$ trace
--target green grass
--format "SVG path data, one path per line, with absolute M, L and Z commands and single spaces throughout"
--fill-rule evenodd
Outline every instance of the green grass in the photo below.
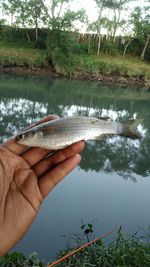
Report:
M 128 78 L 135 78 L 140 79 L 142 78 L 149 82 L 150 78 L 150 64 L 145 61 L 138 58 L 128 57 L 124 59 L 119 55 L 117 56 L 109 56 L 102 54 L 98 56 L 94 55 L 72 55 L 67 57 L 65 56 L 61 53 L 54 53 L 52 57 L 54 66 L 57 73 L 73 75 L 81 77 L 83 74 L 83 77 L 90 78 L 90 76 L 94 79 L 99 79 L 101 74 L 102 75 L 107 75 L 107 76 L 111 75 L 123 77 Z
M 48 66 L 47 56 L 45 51 L 43 50 L 33 49 L 26 47 L 16 47 L 15 44 L 5 44 L 5 46 L 4 47 L 4 43 L 0 43 L 0 65 L 3 66 L 15 66 L 33 68 L 47 68 Z
M 143 75 L 146 78 L 150 78 L 150 64 L 139 59 L 129 57 L 124 59 L 120 56 L 112 56 L 100 55 L 99 57 L 95 56 L 84 56 L 80 57 L 80 62 L 79 67 L 80 65 L 79 71 L 82 70 L 86 70 L 90 72 L 91 73 L 93 73 L 100 74 L 98 73 L 110 75 L 111 74 L 125 76 L 134 77 L 132 76 L 137 76 L 139 77 Z
M 59 267 L 90 267 L 88 266 L 95 267 L 150 267 L 150 227 L 142 233 L 145 234 L 141 237 L 136 234 L 131 235 L 123 232 L 120 227 L 112 243 L 105 245 L 103 241 L 99 241 L 87 248 L 78 253 L 74 256 L 71 257 L 67 260 L 57 265 Z M 0 266 L 6 267 L 10 266 L 21 267 L 27 267 L 33 266 L 46 267 L 47 265 L 45 262 L 41 261 L 36 253 L 32 253 L 27 259 L 23 254 L 19 253 L 13 253 L 0 258 Z M 60 258 L 72 251 L 74 248 L 61 251 L 57 257 Z M 82 239 L 77 237 L 77 244 L 82 243 Z
M 150 267 L 150 228 L 147 229 L 146 234 L 142 238 L 137 235 L 137 233 L 132 235 L 122 232 L 122 228 L 119 228 L 113 241 L 113 242 L 106 246 L 102 240 L 99 241 L 87 248 L 78 253 L 64 262 L 57 265 L 59 267 L 89 267 L 87 266 L 96 267 Z M 66 251 L 59 254 L 59 257 L 61 257 L 72 251 L 71 249 Z
M 59 74 L 81 77 L 96 79 L 99 79 L 101 75 L 114 76 L 119 76 L 123 78 L 136 80 L 136 78 L 145 80 L 149 86 L 150 80 L 150 64 L 147 62 L 138 58 L 128 57 L 127 56 L 124 60 L 120 55 L 116 56 L 110 56 L 102 54 L 100 56 L 92 55 L 85 55 L 81 54 L 75 55 L 70 54 L 69 57 L 58 51 L 52 53 L 52 60 L 55 72 Z M 31 69 L 34 68 L 46 68 L 50 67 L 48 62 L 49 62 L 46 50 L 34 49 L 27 47 L 21 47 L 17 44 L 15 44 L 0 42 L 0 66 L 13 66 L 26 67 Z

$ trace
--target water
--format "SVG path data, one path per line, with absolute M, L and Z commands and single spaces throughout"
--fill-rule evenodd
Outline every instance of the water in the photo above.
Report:
M 92 141 L 87 143 L 86 148 L 82 156 L 82 161 L 79 167 L 64 179 L 62 183 L 55 188 L 46 199 L 41 208 L 37 218 L 32 225 L 28 232 L 13 250 L 20 251 L 27 255 L 36 250 L 40 257 L 46 259 L 54 258 L 58 250 L 66 247 L 66 241 L 63 235 L 68 235 L 72 233 L 82 233 L 80 228 L 82 223 L 92 223 L 94 226 L 94 235 L 97 236 L 107 231 L 117 225 L 124 224 L 124 229 L 131 232 L 135 232 L 138 226 L 144 227 L 150 225 L 150 193 L 149 195 L 150 182 L 150 93 L 143 91 L 141 92 L 138 88 L 128 87 L 123 88 L 115 85 L 108 85 L 97 82 L 83 81 L 73 81 L 65 79 L 59 79 L 48 77 L 18 76 L 6 74 L 0 74 L 0 142 L 4 141 L 14 133 L 29 124 L 49 114 L 56 114 L 60 116 L 76 115 L 101 116 L 108 116 L 113 119 L 119 121 L 124 121 L 134 118 L 143 118 L 144 120 L 140 128 L 144 136 L 141 141 L 135 141 L 119 137 L 112 137 L 102 141 Z

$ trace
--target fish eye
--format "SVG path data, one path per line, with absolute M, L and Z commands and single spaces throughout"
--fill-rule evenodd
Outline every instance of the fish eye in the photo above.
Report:
M 18 141 L 22 139 L 24 139 L 25 135 L 26 134 L 20 134 L 16 137 L 16 141 L 17 139 Z

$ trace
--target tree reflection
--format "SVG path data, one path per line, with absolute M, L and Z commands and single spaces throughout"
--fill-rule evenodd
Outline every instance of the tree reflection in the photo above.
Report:
M 6 79 L 2 79 L 0 90 L 1 94 L 0 101 L 0 128 L 1 134 L 0 141 L 2 141 L 34 121 L 53 113 L 62 116 L 82 115 L 89 116 L 107 116 L 114 120 L 121 121 L 126 121 L 132 118 L 143 118 L 144 122 L 142 126 L 145 131 L 144 137 L 139 141 L 130 140 L 122 137 L 109 137 L 105 140 L 101 141 L 91 141 L 87 143 L 80 166 L 83 170 L 88 171 L 92 170 L 98 172 L 103 171 L 107 173 L 111 173 L 116 172 L 125 179 L 131 179 L 134 183 L 136 180 L 136 174 L 147 178 L 150 174 L 150 124 L 149 119 L 150 115 L 149 104 L 150 97 L 149 94 L 145 95 L 140 92 L 130 90 L 126 91 L 119 88 L 111 90 L 105 85 L 101 85 L 101 89 L 99 89 L 97 83 L 61 80 L 47 79 L 39 83 L 39 79 L 15 78 Z M 22 86 L 24 90 L 19 89 Z
M 81 166 L 85 171 L 92 170 L 98 172 L 102 170 L 106 172 L 116 172 L 125 179 L 130 179 L 134 182 L 136 181 L 135 174 L 140 175 L 146 177 L 150 175 L 150 165 L 149 161 L 150 145 L 150 139 L 147 134 L 142 141 L 132 141 L 121 137 L 117 138 L 115 142 L 109 142 L 108 140 L 104 141 L 95 141 L 95 144 L 87 144 L 87 147 L 85 151 L 82 159 Z M 134 142 L 138 142 L 139 143 L 135 145 Z

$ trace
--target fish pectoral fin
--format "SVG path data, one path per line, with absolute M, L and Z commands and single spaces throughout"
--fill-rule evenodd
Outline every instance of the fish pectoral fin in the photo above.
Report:
M 94 139 L 99 140 L 105 140 L 106 139 L 106 135 L 104 134 L 102 134 L 98 136 Z
M 39 130 L 45 134 L 49 134 L 54 133 L 52 132 L 56 129 L 53 127 L 44 127 Z
M 104 134 L 103 134 L 99 135 L 99 136 L 88 139 L 87 140 L 105 140 L 106 139 L 106 135 Z M 84 140 L 86 141 L 86 139 Z

